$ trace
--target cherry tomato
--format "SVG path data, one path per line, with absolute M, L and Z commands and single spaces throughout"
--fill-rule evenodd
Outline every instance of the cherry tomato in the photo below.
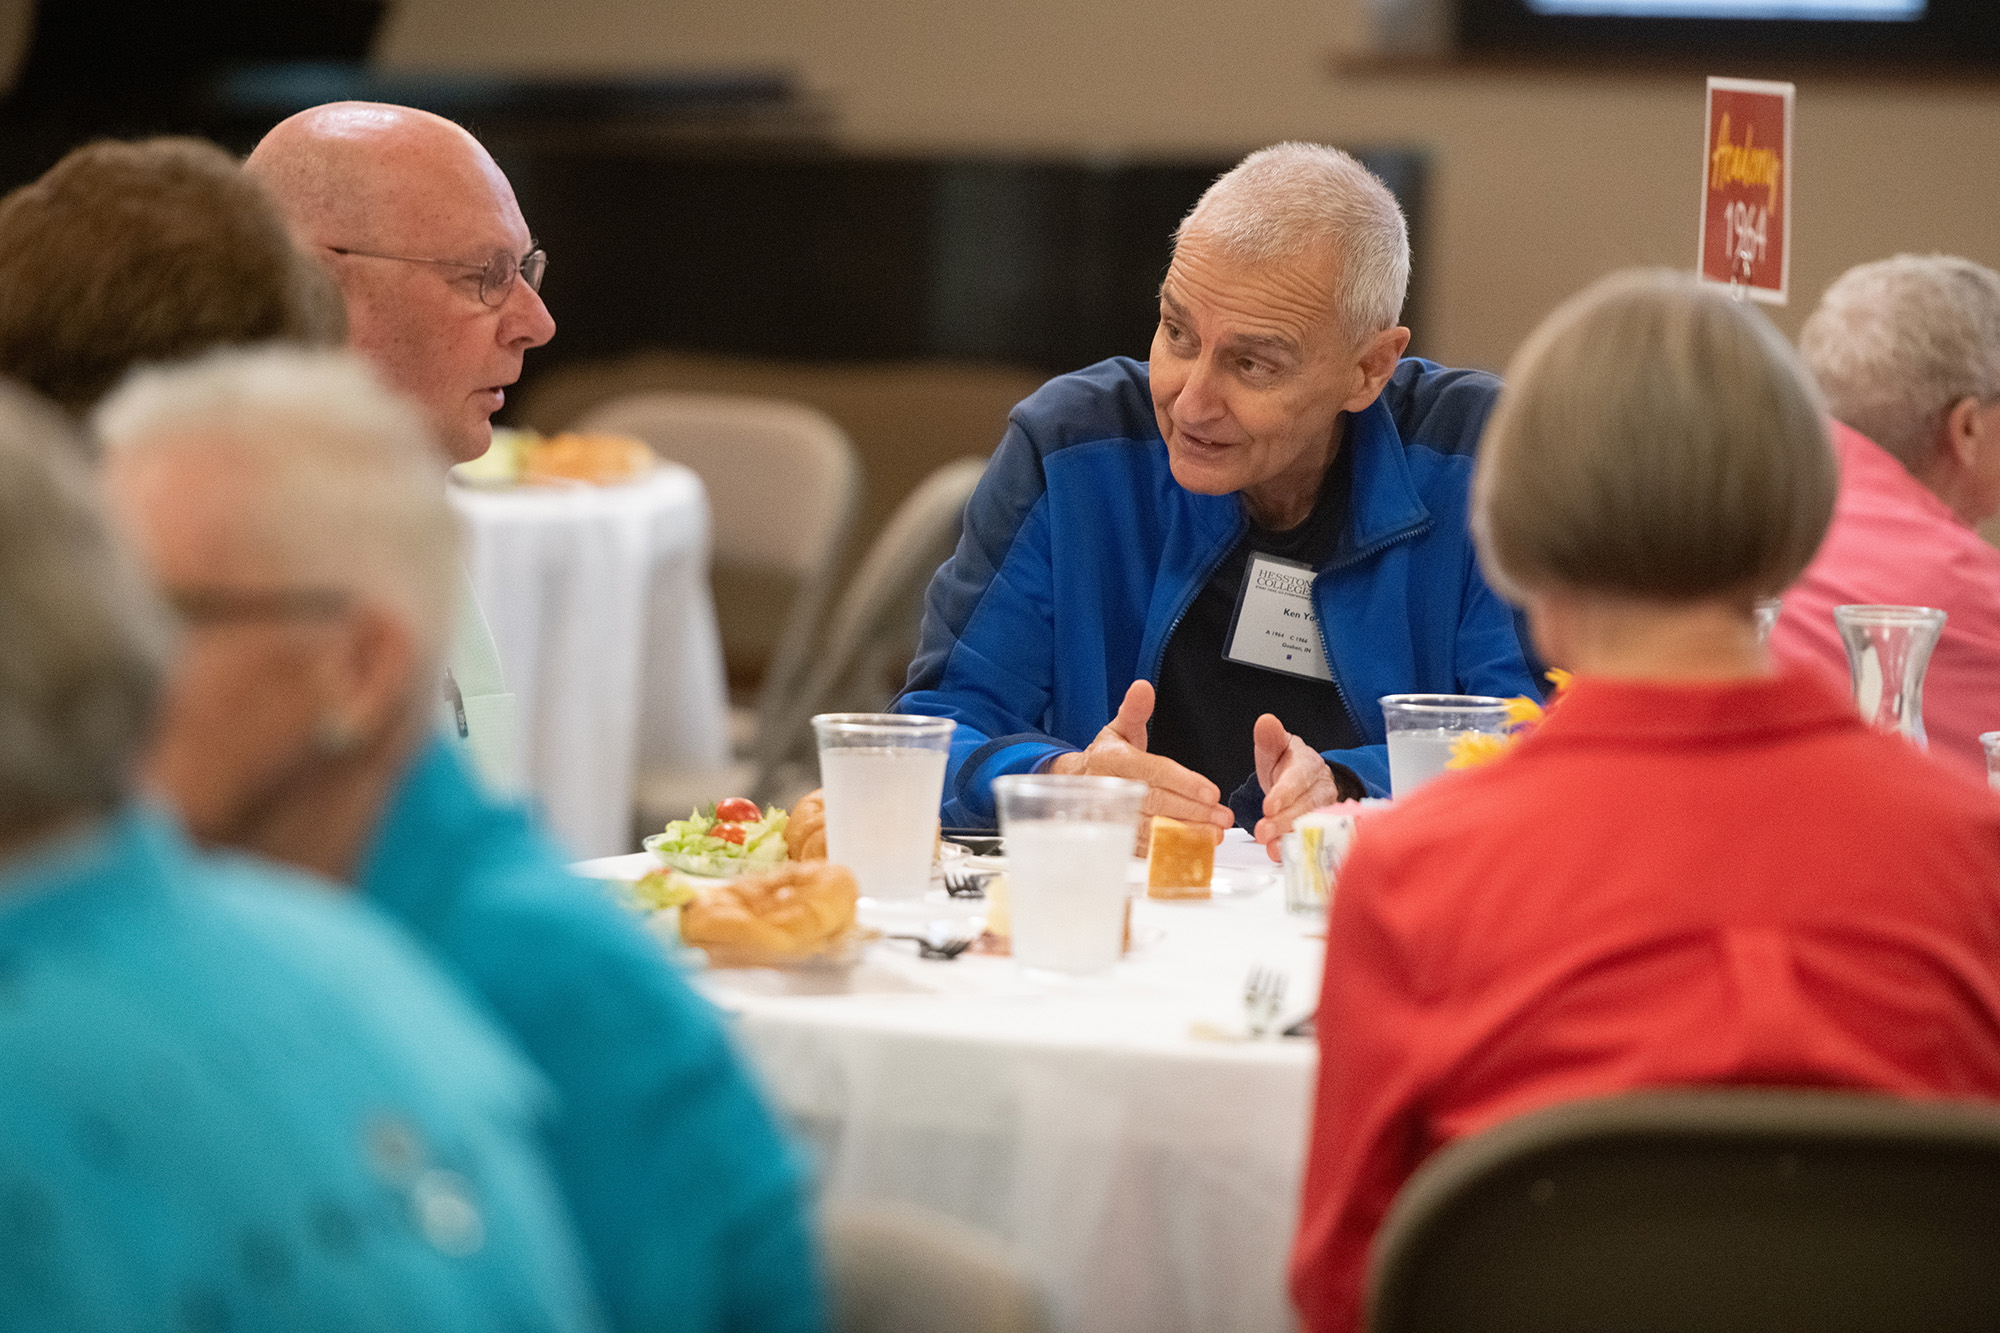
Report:
M 743 845 L 746 840 L 745 828 L 739 823 L 720 823 L 710 828 L 710 835 L 732 844 Z
M 740 797 L 731 798 L 718 802 L 715 808 L 715 816 L 718 821 L 729 822 L 756 823 L 763 818 L 763 812 L 755 802 Z

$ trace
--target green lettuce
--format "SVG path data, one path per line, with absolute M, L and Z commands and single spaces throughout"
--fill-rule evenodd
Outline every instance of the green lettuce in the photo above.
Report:
M 691 812 L 688 819 L 669 822 L 662 833 L 645 838 L 644 847 L 666 865 L 691 875 L 723 879 L 782 863 L 788 854 L 783 834 L 789 817 L 781 807 L 766 807 L 763 820 L 742 825 L 746 838 L 741 846 L 712 835 L 716 822 L 713 804 Z

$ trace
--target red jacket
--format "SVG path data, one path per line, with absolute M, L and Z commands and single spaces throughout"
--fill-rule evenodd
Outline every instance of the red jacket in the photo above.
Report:
M 1445 775 L 1365 827 L 1341 876 L 1331 914 L 1319 1025 L 1322 1060 L 1291 1289 L 1309 1330 L 1346 1332 L 1360 1326 L 1369 1243 L 1399 1187 L 1442 1144 L 1546 1104 L 1645 1086 L 1740 1083 L 1875 1088 L 1915 1095 L 2000 1097 L 2000 800 L 1859 722 L 1848 700 L 1805 671 L 1774 679 L 1699 686 L 1579 679 L 1537 732 L 1489 768 Z
M 1945 609 L 1949 618 L 1930 661 L 1924 685 L 1924 719 L 1932 756 L 1976 778 L 1986 773 L 1979 733 L 2000 729 L 2000 554 L 1884 450 L 1838 421 L 1830 425 L 1841 468 L 1841 484 L 1833 521 L 1814 561 L 1784 595 L 1784 609 L 1770 641 L 1773 655 L 1780 663 L 1819 664 L 1841 683 L 1850 680 L 1845 654 L 1831 614 L 1835 606 L 1852 603 L 1920 605 Z

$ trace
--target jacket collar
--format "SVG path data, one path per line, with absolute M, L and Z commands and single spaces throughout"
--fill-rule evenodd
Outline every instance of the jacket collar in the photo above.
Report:
M 366 898 L 407 921 L 429 916 L 437 905 L 438 894 L 456 878 L 445 873 L 444 861 L 463 845 L 461 835 L 477 824 L 483 807 L 480 795 L 451 743 L 433 734 L 417 751 L 385 809 L 372 843 L 357 869 L 355 885 Z
M 1830 431 L 1844 480 L 1851 475 L 1867 476 L 1871 484 L 1863 489 L 1888 491 L 1901 501 L 1916 508 L 1935 522 L 1972 530 L 1944 501 L 1921 482 L 1893 455 L 1866 436 L 1837 420 L 1829 418 Z M 1844 484 L 1841 491 L 1843 500 L 1854 494 L 1854 489 Z
M 1405 445 L 1382 394 L 1360 413 L 1347 413 L 1341 418 L 1344 435 L 1341 448 L 1353 450 L 1353 478 L 1348 520 L 1330 563 L 1336 565 L 1367 556 L 1394 542 L 1423 530 L 1432 520 L 1411 476 Z M 1190 502 L 1206 527 L 1218 538 L 1239 536 L 1247 521 L 1238 495 L 1206 496 L 1187 491 L 1174 486 Z M 1156 428 L 1153 437 L 1166 447 Z
M 0 865 L 0 922 L 17 923 L 34 918 L 44 906 L 76 891 L 114 885 L 127 894 L 138 886 L 164 884 L 176 866 L 189 860 L 193 853 L 176 823 L 165 811 L 135 802 L 103 818 L 39 844 Z
M 1773 676 L 1722 682 L 1687 683 L 1577 677 L 1552 706 L 1546 720 L 1524 744 L 1538 748 L 1569 743 L 1663 744 L 1751 741 L 1809 732 L 1859 729 L 1862 725 L 1851 703 L 1824 680 L 1817 669 L 1791 668 Z
M 1344 447 L 1353 450 L 1353 487 L 1348 525 L 1336 552 L 1336 562 L 1360 557 L 1429 526 L 1430 514 L 1419 496 L 1409 468 L 1406 447 L 1381 394 L 1362 412 L 1348 414 Z

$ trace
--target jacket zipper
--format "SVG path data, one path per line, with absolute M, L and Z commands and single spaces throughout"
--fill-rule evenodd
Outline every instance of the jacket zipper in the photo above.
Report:
M 1334 670 L 1334 659 L 1324 623 L 1322 619 L 1317 627 L 1321 643 L 1323 656 L 1329 670 L 1329 682 L 1334 689 L 1337 697 L 1350 720 L 1355 735 L 1365 738 L 1367 734 Z
M 1207 580 L 1240 539 L 1246 525 L 1240 517 L 1228 541 L 1201 571 L 1173 618 L 1146 675 L 1147 682 L 1156 687 L 1165 649 Z M 1315 583 L 1320 575 L 1335 572 L 1370 558 L 1393 545 L 1421 535 L 1431 524 L 1426 521 L 1381 539 L 1315 572 Z M 1323 656 L 1328 665 L 1329 681 L 1356 734 L 1366 737 L 1367 732 L 1334 671 L 1334 657 L 1323 618 L 1318 626 Z
M 1171 622 L 1147 671 L 1145 679 L 1157 689 L 1159 672 L 1163 661 L 1165 649 L 1208 579 L 1241 538 L 1248 522 L 1239 514 L 1229 537 L 1191 583 L 1188 591 Z

